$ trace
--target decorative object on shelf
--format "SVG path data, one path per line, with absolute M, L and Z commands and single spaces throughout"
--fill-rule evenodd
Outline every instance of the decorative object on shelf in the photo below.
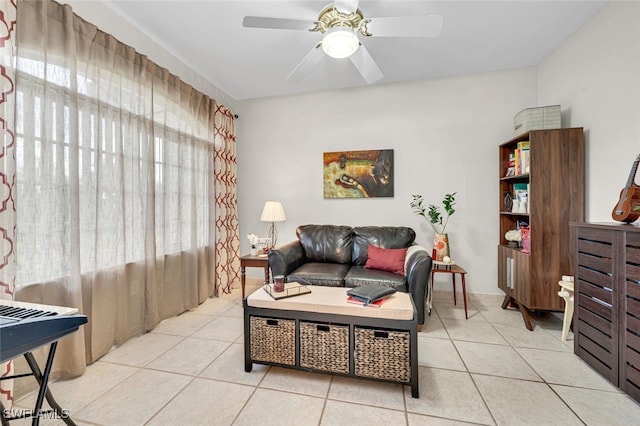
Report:
M 640 187 L 635 182 L 635 177 L 640 160 L 640 153 L 636 158 L 633 164 L 625 186 L 620 193 L 619 200 L 612 212 L 612 218 L 617 221 L 628 223 L 631 223 L 637 220 L 640 216 Z
M 259 237 L 255 234 L 251 233 L 247 235 L 247 237 L 251 245 L 251 249 L 250 252 L 251 256 L 256 256 L 257 254 L 257 246 L 259 242 Z
M 520 200 L 519 204 L 519 208 L 518 213 L 525 214 L 529 213 L 528 212 L 528 202 L 526 198 L 524 198 Z
M 522 227 L 521 226 L 520 231 L 522 242 L 522 252 L 525 253 L 530 253 L 530 229 L 527 225 L 526 227 Z
M 434 259 L 440 261 L 446 256 L 450 256 L 450 249 L 448 237 L 445 231 L 449 219 L 455 212 L 455 198 L 456 192 L 452 193 L 446 194 L 442 202 L 446 216 L 441 212 L 439 207 L 432 204 L 428 205 L 428 211 L 424 205 L 423 195 L 412 195 L 412 200 L 410 205 L 413 209 L 414 213 L 427 219 L 435 232 L 433 254 L 435 255 Z
M 519 213 L 520 211 L 520 202 L 518 199 L 514 199 L 512 203 L 512 208 L 511 212 L 514 213 Z
M 537 107 L 524 109 L 514 116 L 513 124 L 514 136 L 518 136 L 535 129 L 554 129 L 561 128 L 561 105 L 551 105 L 547 106 Z
M 508 246 L 513 247 L 518 247 L 522 237 L 521 234 L 520 230 L 510 230 L 505 233 L 505 238 L 508 242 Z
M 435 255 L 434 259 L 439 261 L 443 260 L 444 257 L 448 257 L 450 254 L 450 249 L 449 245 L 448 234 L 441 234 L 436 232 L 434 235 L 434 249 Z
M 433 260 L 433 269 L 450 270 L 451 270 L 452 266 L 456 264 L 456 262 L 452 260 L 449 256 L 444 256 L 442 260 L 441 261 L 435 260 Z
M 506 191 L 503 200 L 504 211 L 511 211 L 513 206 L 513 197 L 509 191 Z
M 271 247 L 275 247 L 277 240 L 277 230 L 274 222 L 281 222 L 286 220 L 286 216 L 282 204 L 278 201 L 266 201 L 259 221 L 267 222 L 271 222 L 269 230 L 269 235 L 271 242 Z

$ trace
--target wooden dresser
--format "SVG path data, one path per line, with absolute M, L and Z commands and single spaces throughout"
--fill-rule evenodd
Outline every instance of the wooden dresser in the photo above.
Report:
M 575 314 L 574 319 L 575 353 L 614 384 L 620 388 L 637 401 L 640 401 L 640 227 L 634 225 L 610 223 L 573 223 L 575 230 Z

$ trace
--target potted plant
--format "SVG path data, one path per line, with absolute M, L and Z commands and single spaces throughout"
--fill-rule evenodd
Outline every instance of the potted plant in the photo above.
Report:
M 455 198 L 456 192 L 444 195 L 442 203 L 443 211 L 436 205 L 430 204 L 425 207 L 423 196 L 418 194 L 412 195 L 412 199 L 410 204 L 415 214 L 424 217 L 429 223 L 434 230 L 434 247 L 432 256 L 435 260 L 442 261 L 445 257 L 450 258 L 450 252 L 448 236 L 445 232 L 449 219 L 455 212 Z

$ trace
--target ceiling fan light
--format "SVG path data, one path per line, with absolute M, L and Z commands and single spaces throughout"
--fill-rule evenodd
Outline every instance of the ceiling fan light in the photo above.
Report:
M 359 40 L 353 29 L 346 27 L 334 27 L 324 33 L 322 44 L 322 48 L 327 55 L 334 58 L 346 58 L 352 55 L 358 48 L 359 44 Z

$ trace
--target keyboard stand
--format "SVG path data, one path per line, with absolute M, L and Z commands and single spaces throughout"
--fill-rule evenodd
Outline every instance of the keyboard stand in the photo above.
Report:
M 14 379 L 23 377 L 34 376 L 39 385 L 38 395 L 33 410 L 6 410 L 0 401 L 0 424 L 3 426 L 8 426 L 10 421 L 25 418 L 32 418 L 32 426 L 38 426 L 41 418 L 50 419 L 60 419 L 66 424 L 72 426 L 76 425 L 69 415 L 68 411 L 61 408 L 54 398 L 51 392 L 48 388 L 48 382 L 58 342 L 57 340 L 51 343 L 43 372 L 41 371 L 32 353 L 27 351 L 23 354 L 32 372 L 0 378 L 0 380 Z M 46 410 L 42 410 L 42 406 L 45 398 L 52 408 Z M 18 412 L 23 411 L 21 414 L 7 416 L 6 413 L 12 411 Z

